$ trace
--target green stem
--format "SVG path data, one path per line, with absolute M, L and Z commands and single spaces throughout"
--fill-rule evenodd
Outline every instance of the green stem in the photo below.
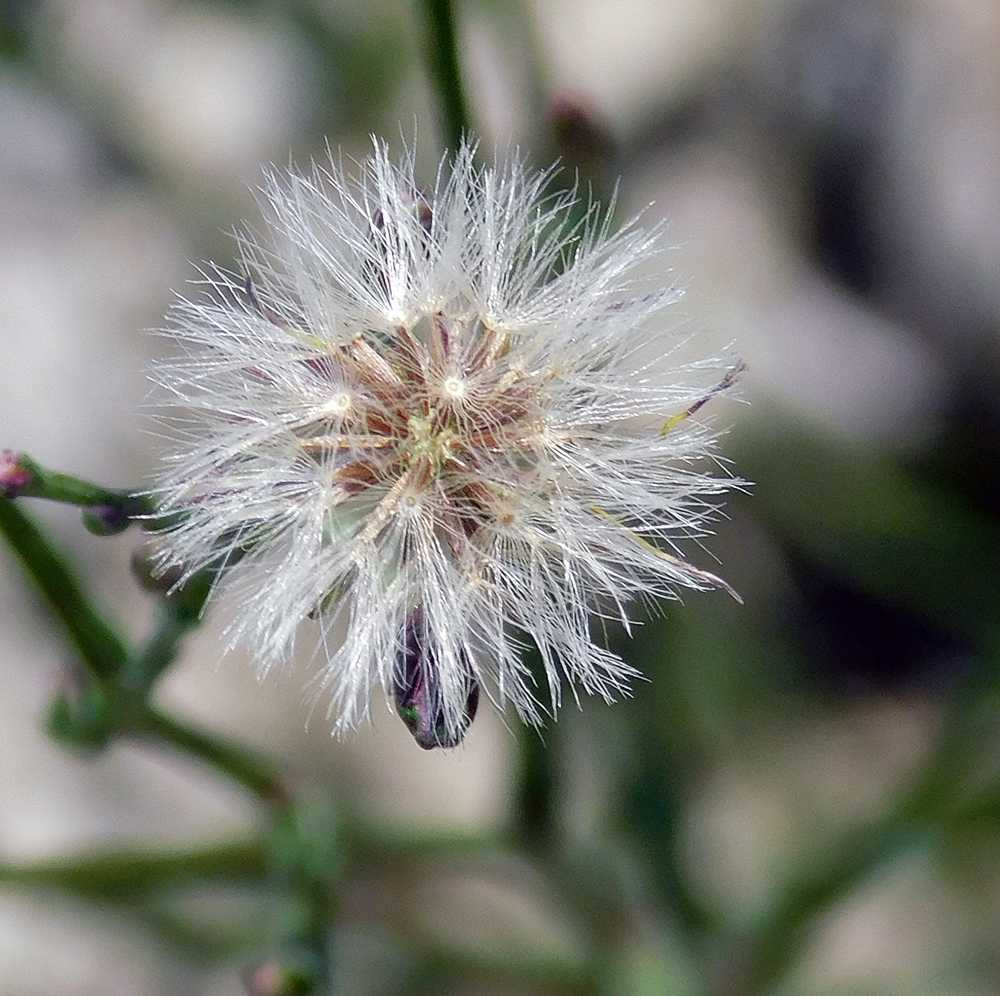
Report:
M 128 664 L 128 650 L 114 629 L 104 620 L 90 601 L 68 565 L 50 544 L 40 528 L 14 499 L 0 498 L 0 531 L 20 560 L 26 571 L 60 622 L 89 672 L 101 684 L 111 681 Z
M 106 909 L 114 906 L 134 924 L 143 927 L 187 957 L 231 960 L 236 951 L 244 951 L 247 940 L 259 944 L 260 930 L 245 924 L 212 927 L 196 914 L 192 918 L 187 904 L 176 905 L 178 890 L 191 890 L 192 897 L 204 889 L 242 885 L 258 889 L 268 874 L 268 854 L 264 841 L 248 840 L 168 853 L 108 852 L 29 864 L 0 864 L 0 883 L 16 887 L 55 890 Z
M 961 809 L 960 794 L 974 754 L 975 711 L 981 703 L 992 701 L 1000 681 L 1000 639 L 994 638 L 980 653 L 974 669 L 953 696 L 934 751 L 916 781 L 903 791 L 878 823 L 848 835 L 820 873 L 793 883 L 761 929 L 756 933 L 751 965 L 746 966 L 747 976 L 740 979 L 739 991 L 746 996 L 766 992 L 787 970 L 801 951 L 802 945 L 816 918 L 858 887 L 894 858 L 943 828 Z
M 284 808 L 290 804 L 288 795 L 282 784 L 268 769 L 266 765 L 249 751 L 171 717 L 143 701 L 136 707 L 123 732 L 135 739 L 174 747 L 187 755 L 199 758 L 246 788 L 268 805 Z
M 117 681 L 127 672 L 131 661 L 126 645 L 91 604 L 77 580 L 34 521 L 14 499 L 0 498 L 0 529 L 60 622 L 88 671 L 99 686 L 113 692 Z M 136 737 L 168 743 L 210 763 L 270 803 L 286 800 L 279 782 L 247 752 L 179 722 L 148 705 L 139 693 L 146 691 L 145 687 L 112 694 L 124 710 L 123 731 Z M 138 657 L 139 678 L 161 673 L 165 661 L 173 659 L 181 636 L 190 627 L 192 607 L 182 601 L 166 612 L 166 619 Z
M 200 624 L 204 607 L 212 586 L 215 572 L 204 570 L 193 576 L 180 587 L 170 591 L 157 601 L 152 632 L 134 655 L 129 664 L 127 673 L 122 676 L 122 683 L 132 692 L 146 694 L 152 689 L 159 678 L 175 661 L 180 653 L 182 641 L 189 632 Z
M 415 864 L 432 864 L 436 862 L 451 866 L 458 861 L 473 864 L 507 852 L 508 844 L 502 838 L 474 833 L 430 831 L 424 833 L 392 829 L 380 824 L 358 826 L 356 820 L 345 821 L 342 831 L 345 860 L 353 867 L 375 867 L 388 874 L 410 874 Z
M 182 640 L 192 627 L 190 622 L 176 613 L 167 597 L 156 603 L 153 630 L 134 657 L 123 680 L 131 690 L 145 695 L 152 689 L 158 679 L 177 658 Z
M 518 732 L 519 745 L 517 779 L 515 791 L 513 832 L 519 843 L 532 853 L 544 853 L 552 847 L 556 830 L 555 803 L 557 774 L 555 769 L 556 753 L 552 741 L 558 737 L 559 731 L 556 727 L 546 733 L 549 742 L 545 741 L 537 729 L 526 725 Z
M 877 827 L 866 827 L 842 841 L 824 872 L 792 884 L 786 891 L 783 899 L 762 928 L 755 933 L 748 965 L 737 967 L 739 984 L 733 988 L 743 996 L 765 993 L 783 976 L 798 957 L 819 916 L 834 907 L 838 901 L 852 892 L 894 858 L 911 847 L 927 833 L 927 827 L 915 815 L 907 803 L 893 810 Z
M 148 497 L 128 490 L 106 488 L 70 474 L 48 470 L 23 453 L 16 456 L 16 464 L 24 473 L 25 481 L 17 490 L 17 497 L 36 497 L 86 507 L 107 505 L 122 509 L 132 516 L 152 512 L 152 505 Z
M 260 880 L 267 872 L 266 848 L 262 843 L 251 841 L 214 846 L 202 849 L 161 854 L 146 854 L 126 851 L 94 854 L 90 856 L 20 865 L 0 863 L 0 882 L 12 885 L 55 888 L 95 900 L 128 900 L 165 885 L 175 886 L 183 881 L 230 880 L 250 878 Z
M 444 947 L 435 936 L 419 936 L 420 955 L 404 993 L 410 996 L 432 992 L 440 993 L 458 991 L 543 992 L 548 996 L 601 996 L 607 990 L 596 958 L 579 963 L 554 957 L 533 958 L 518 951 L 506 951 L 499 956 L 452 947 Z
M 515 840 L 529 852 L 535 854 L 553 854 L 557 849 L 557 792 L 559 748 L 563 739 L 561 725 L 555 724 L 542 735 L 540 730 L 525 723 L 518 731 L 518 751 L 511 824 L 510 829 Z M 524 660 L 539 688 L 546 685 L 545 665 L 537 648 L 529 643 L 527 635 L 519 634 L 531 648 L 524 652 Z
M 296 807 L 278 815 L 274 824 L 270 881 L 276 899 L 275 934 L 277 962 L 290 980 L 295 980 L 298 987 L 289 991 L 318 994 L 329 992 L 331 984 L 331 932 L 338 908 L 337 887 L 344 864 L 341 819 L 338 809 L 325 800 L 308 801 L 300 799 Z
M 436 92 L 443 121 L 443 136 L 448 147 L 454 152 L 460 147 L 463 137 L 470 132 L 467 105 L 463 87 L 458 53 L 452 0 L 420 0 L 426 27 L 426 58 L 430 80 Z
M 634 781 L 626 798 L 630 829 L 637 834 L 649 860 L 649 878 L 678 926 L 692 946 L 702 942 L 718 927 L 714 918 L 692 892 L 684 871 L 678 837 L 687 796 L 677 770 L 682 770 L 675 753 L 648 733 L 639 742 L 639 754 Z

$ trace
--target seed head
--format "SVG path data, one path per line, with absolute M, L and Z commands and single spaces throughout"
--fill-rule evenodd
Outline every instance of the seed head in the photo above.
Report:
M 564 679 L 608 700 L 627 692 L 634 669 L 590 638 L 593 617 L 614 618 L 629 627 L 629 602 L 676 597 L 679 588 L 726 588 L 725 582 L 680 558 L 674 544 L 704 535 L 715 497 L 734 483 L 697 467 L 710 453 L 713 435 L 695 413 L 711 395 L 728 389 L 737 373 L 716 360 L 683 363 L 676 355 L 684 341 L 671 332 L 668 308 L 680 297 L 676 288 L 644 288 L 636 274 L 662 247 L 661 234 L 631 225 L 612 235 L 607 217 L 591 207 L 582 223 L 573 224 L 574 193 L 545 194 L 552 174 L 530 172 L 515 158 L 479 169 L 468 145 L 441 166 L 430 194 L 419 192 L 410 155 L 396 165 L 378 142 L 352 180 L 340 165 L 268 176 L 263 191 L 270 218 L 264 235 L 241 235 L 243 274 L 205 268 L 206 296 L 177 304 L 167 334 L 184 346 L 184 356 L 160 364 L 154 377 L 168 394 L 164 416 L 176 441 L 157 487 L 162 511 L 172 516 L 159 567 L 193 572 L 224 563 L 219 584 L 236 602 L 229 638 L 252 647 L 262 672 L 287 658 L 308 617 L 336 732 L 367 716 L 373 685 L 383 686 L 422 747 L 452 746 L 462 739 L 483 690 L 498 706 L 510 700 L 528 722 L 559 704 Z M 525 634 L 538 648 L 548 687 L 540 693 L 522 656 Z

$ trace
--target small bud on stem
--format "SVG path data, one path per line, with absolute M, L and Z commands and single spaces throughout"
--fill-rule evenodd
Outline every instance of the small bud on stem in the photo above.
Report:
M 7 498 L 16 498 L 27 492 L 33 479 L 32 465 L 23 454 L 4 449 L 0 454 L 0 492 Z
M 460 743 L 476 715 L 481 688 L 473 675 L 465 651 L 461 652 L 468 682 L 464 713 L 456 729 L 451 731 L 444 708 L 444 698 L 438 685 L 440 672 L 432 652 L 426 645 L 426 636 L 423 631 L 423 612 L 419 606 L 409 613 L 404 630 L 401 654 L 402 673 L 395 682 L 394 695 L 398 713 L 420 747 L 427 749 L 455 747 Z
M 54 472 L 42 467 L 26 454 L 4 449 L 0 455 L 0 492 L 6 498 L 35 497 L 84 507 L 83 522 L 87 529 L 98 535 L 112 535 L 124 530 L 134 518 L 146 515 L 153 509 L 149 500 L 144 494 L 126 490 L 108 489 L 69 474 Z
M 315 982 L 308 974 L 276 962 L 268 962 L 253 967 L 244 974 L 244 984 L 248 996 L 304 996 L 316 992 Z

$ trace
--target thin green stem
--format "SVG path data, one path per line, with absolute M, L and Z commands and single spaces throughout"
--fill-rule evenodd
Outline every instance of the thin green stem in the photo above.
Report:
M 135 737 L 170 744 L 213 765 L 269 803 L 283 802 L 287 799 L 279 782 L 250 753 L 167 716 L 145 702 L 146 682 L 138 689 L 117 689 L 116 684 L 130 668 L 130 655 L 125 643 L 90 603 L 84 591 L 61 556 L 54 549 L 35 522 L 14 499 L 0 498 L 0 532 L 7 540 L 66 631 L 70 641 L 93 679 L 110 694 L 110 701 L 121 713 L 110 721 L 112 726 Z M 176 653 L 179 640 L 191 625 L 193 607 L 182 600 L 165 610 L 166 620 L 138 657 L 140 677 L 159 674 Z M 203 597 L 198 591 L 196 601 Z
M 153 630 L 134 657 L 123 680 L 132 691 L 145 694 L 151 690 L 160 676 L 173 664 L 179 653 L 182 639 L 193 626 L 186 618 L 178 617 L 168 599 L 164 598 L 156 604 Z
M 259 888 L 268 875 L 268 852 L 262 840 L 248 840 L 159 854 L 128 851 L 97 852 L 65 859 L 25 864 L 0 864 L 0 883 L 22 888 L 54 889 L 83 901 L 115 908 L 187 957 L 231 960 L 234 954 L 245 952 L 247 942 L 260 943 L 261 930 L 247 921 L 214 927 L 196 914 L 192 917 L 186 904 L 176 904 L 178 889 L 190 890 L 193 897 L 201 890 L 221 886 Z
M 953 816 L 960 813 L 964 777 L 973 761 L 969 732 L 975 728 L 974 712 L 981 701 L 989 700 L 1000 682 L 1000 639 L 995 639 L 981 651 L 975 668 L 954 695 L 933 755 L 928 759 L 918 779 L 902 792 L 877 824 L 866 826 L 842 841 L 821 872 L 793 883 L 764 925 L 755 934 L 752 959 L 739 983 L 739 992 L 745 996 L 766 992 L 785 972 L 799 954 L 805 938 L 819 915 L 874 875 L 882 867 L 918 842 L 942 830 Z
M 607 991 L 595 958 L 581 962 L 553 957 L 534 958 L 519 951 L 505 951 L 499 956 L 480 951 L 474 952 L 454 947 L 444 947 L 435 936 L 420 936 L 420 957 L 403 992 L 409 996 L 431 992 L 447 992 L 472 990 L 526 992 L 543 992 L 550 996 L 599 996 Z
M 510 831 L 517 842 L 532 854 L 553 853 L 556 849 L 556 816 L 559 746 L 563 738 L 562 728 L 557 723 L 543 735 L 540 730 L 525 724 L 518 732 L 518 752 Z M 544 663 L 536 647 L 528 642 L 529 638 L 524 634 L 525 644 L 531 648 L 524 651 L 524 660 L 538 686 L 543 688 L 546 680 Z
M 549 849 L 553 844 L 555 829 L 555 795 L 556 789 L 555 752 L 552 744 L 544 741 L 538 730 L 527 726 L 519 732 L 518 769 L 514 805 L 514 825 L 512 829 L 516 839 L 527 849 L 537 853 Z M 547 734 L 550 738 L 557 738 L 559 731 L 555 728 Z
M 8 475 L 14 467 L 18 472 L 18 484 L 11 489 L 10 497 L 37 497 L 84 507 L 101 506 L 111 506 L 123 509 L 130 515 L 146 514 L 152 511 L 152 504 L 147 496 L 122 489 L 110 489 L 70 474 L 53 471 L 44 467 L 25 454 L 6 454 L 9 460 Z
M 246 788 L 268 805 L 283 808 L 290 804 L 289 796 L 279 779 L 272 774 L 265 763 L 248 750 L 178 720 L 158 710 L 143 701 L 129 716 L 124 732 L 135 739 L 169 746 L 200 759 Z
M 298 982 L 297 992 L 328 993 L 331 983 L 330 971 L 332 958 L 330 943 L 332 926 L 337 912 L 337 885 L 344 863 L 340 815 L 338 809 L 325 800 L 310 802 L 301 799 L 296 807 L 278 815 L 272 836 L 272 853 L 270 883 L 277 900 L 275 931 L 277 961 L 286 975 Z
M 454 152 L 458 149 L 464 136 L 470 131 L 466 97 L 463 86 L 458 51 L 452 0 L 419 0 L 426 27 L 426 60 L 431 83 L 437 95 L 439 108 L 443 123 L 443 136 L 448 147 Z
M 426 832 L 399 830 L 380 824 L 358 826 L 356 819 L 345 823 L 342 829 L 344 851 L 348 862 L 355 867 L 373 866 L 390 874 L 394 871 L 409 873 L 415 863 L 427 864 L 437 862 L 448 864 L 464 861 L 473 863 L 505 853 L 509 848 L 509 843 L 502 838 L 474 833 L 431 831 Z
M 174 887 L 183 881 L 200 882 L 212 880 L 261 879 L 267 873 L 266 847 L 256 840 L 161 854 L 150 854 L 128 851 L 101 853 L 55 861 L 46 861 L 29 864 L 8 864 L 0 862 L 0 883 L 53 888 L 97 900 L 127 900 L 168 884 Z
M 177 659 L 184 637 L 200 623 L 204 606 L 210 592 L 215 575 L 213 571 L 204 570 L 193 576 L 180 587 L 170 591 L 158 601 L 155 612 L 153 630 L 131 659 L 127 673 L 122 676 L 122 682 L 130 691 L 145 694 L 151 690 L 159 678 Z
M 875 827 L 866 827 L 843 840 L 823 872 L 792 884 L 764 927 L 755 933 L 749 962 L 739 974 L 738 992 L 743 996 L 765 993 L 784 975 L 800 953 L 819 916 L 872 877 L 882 867 L 909 848 L 927 832 L 928 828 L 905 804 L 895 809 Z
M 631 830 L 637 834 L 649 858 L 649 877 L 679 927 L 692 945 L 700 943 L 717 928 L 715 919 L 692 892 L 684 871 L 678 838 L 686 797 L 677 774 L 675 758 L 665 752 L 664 746 L 648 734 L 640 743 L 635 779 L 627 795 L 627 808 Z M 664 757 L 670 757 L 670 762 L 664 763 Z
M 55 550 L 29 514 L 14 499 L 0 498 L 0 531 L 20 560 L 26 571 L 60 622 L 83 663 L 98 683 L 107 683 L 116 677 L 126 665 L 129 657 L 127 648 L 119 636 L 94 607 L 63 557 Z

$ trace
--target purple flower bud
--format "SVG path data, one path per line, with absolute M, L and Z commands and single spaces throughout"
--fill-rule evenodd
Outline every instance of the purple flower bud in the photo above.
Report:
M 103 536 L 114 535 L 123 531 L 128 527 L 131 521 L 123 507 L 118 505 L 98 505 L 83 509 L 82 517 L 83 525 L 93 534 Z
M 34 474 L 30 466 L 25 463 L 23 454 L 10 450 L 3 450 L 0 454 L 0 492 L 7 498 L 16 498 L 24 493 L 34 478 Z
M 467 689 L 464 696 L 464 710 L 456 719 L 447 715 L 446 704 L 453 696 L 443 696 L 441 688 L 441 673 L 425 632 L 422 609 L 418 606 L 409 613 L 404 629 L 400 660 L 402 672 L 397 676 L 394 687 L 394 696 L 398 713 L 420 747 L 426 749 L 455 747 L 461 742 L 477 711 L 480 689 L 464 649 L 460 653 Z

